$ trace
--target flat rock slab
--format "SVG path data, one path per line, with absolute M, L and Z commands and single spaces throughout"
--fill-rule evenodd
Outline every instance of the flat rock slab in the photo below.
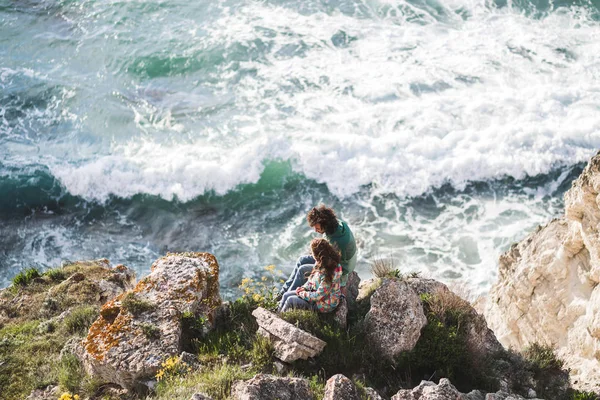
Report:
M 91 325 L 87 338 L 83 342 L 84 351 L 81 357 L 83 364 L 87 371 L 105 381 L 115 383 L 127 389 L 135 389 L 142 379 L 154 376 L 166 358 L 181 353 L 180 345 L 182 332 L 181 315 L 186 312 L 205 316 L 209 322 L 213 322 L 215 310 L 221 305 L 218 280 L 219 266 L 214 256 L 207 253 L 185 253 L 183 254 L 170 254 L 154 262 L 150 274 L 139 282 L 133 290 L 122 294 L 105 304 L 102 308 L 100 317 Z
M 285 362 L 292 362 L 299 359 L 306 359 L 316 356 L 321 353 L 327 343 L 287 322 L 280 318 L 275 314 L 259 306 L 252 314 L 256 319 L 259 326 L 258 333 L 269 339 L 273 343 L 276 357 Z

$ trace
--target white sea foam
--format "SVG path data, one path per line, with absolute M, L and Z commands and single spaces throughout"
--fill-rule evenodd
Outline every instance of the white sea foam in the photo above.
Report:
M 213 92 L 234 97 L 235 111 L 215 118 L 214 127 L 195 130 L 172 115 L 170 107 L 132 107 L 137 125 L 144 137 L 113 145 L 110 155 L 70 163 L 60 160 L 50 167 L 71 193 L 101 201 L 111 194 L 122 196 L 147 193 L 187 200 L 211 190 L 220 194 L 258 180 L 265 160 L 280 158 L 291 160 L 296 170 L 326 185 L 340 198 L 357 192 L 362 185 L 373 184 L 381 190 L 402 196 L 416 195 L 447 182 L 460 187 L 470 180 L 487 180 L 507 175 L 517 178 L 547 172 L 554 167 L 586 160 L 600 144 L 600 32 L 598 24 L 575 12 L 558 12 L 538 21 L 509 10 L 486 9 L 478 2 L 456 2 L 437 19 L 423 12 L 418 22 L 411 22 L 399 11 L 409 3 L 390 1 L 372 9 L 373 18 L 359 18 L 338 13 L 300 13 L 292 9 L 253 2 L 224 14 L 207 28 L 208 33 L 193 48 L 231 47 L 235 42 L 251 48 L 259 41 L 270 46 L 259 61 L 241 62 L 240 69 L 257 71 L 240 79 L 230 64 L 221 68 L 221 80 L 212 87 Z M 172 141 L 154 143 L 147 130 L 171 132 Z M 349 40 L 346 46 L 336 47 L 331 38 L 343 31 Z M 465 21 L 452 11 L 464 6 L 473 15 Z M 391 6 L 385 15 L 377 17 L 384 5 Z

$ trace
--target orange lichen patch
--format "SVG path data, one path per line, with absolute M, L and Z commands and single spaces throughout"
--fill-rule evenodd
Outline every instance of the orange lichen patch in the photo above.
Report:
M 108 351 L 120 343 L 120 338 L 127 332 L 131 331 L 131 326 L 132 316 L 127 313 L 119 313 L 112 321 L 103 317 L 103 312 L 107 312 L 116 308 L 115 299 L 102 306 L 101 315 L 91 326 L 87 337 L 83 343 L 88 354 L 95 359 L 99 361 L 103 360 Z
M 154 289 L 156 286 L 156 282 L 149 277 L 145 277 L 137 283 L 135 287 L 132 291 L 135 293 L 140 293 L 138 292 L 146 291 L 149 289 Z
M 126 272 L 128 269 L 125 265 L 121 264 L 119 264 L 112 269 L 115 270 L 119 272 Z

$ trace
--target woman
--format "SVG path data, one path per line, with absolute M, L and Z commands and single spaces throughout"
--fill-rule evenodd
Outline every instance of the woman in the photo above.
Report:
M 326 239 L 314 239 L 311 243 L 311 251 L 316 262 L 306 283 L 295 290 L 291 290 L 284 294 L 279 307 L 279 312 L 284 312 L 293 309 L 307 309 L 325 313 L 334 310 L 339 303 L 341 295 L 341 287 L 342 267 L 340 263 L 340 254 Z
M 313 207 L 308 213 L 306 218 L 309 226 L 318 233 L 323 234 L 329 243 L 340 251 L 341 255 L 340 263 L 342 266 L 342 276 L 341 280 L 342 292 L 344 292 L 348 276 L 355 268 L 357 259 L 357 249 L 354 236 L 347 223 L 337 218 L 334 210 L 321 204 L 317 207 Z M 299 258 L 297 264 L 279 292 L 278 298 L 281 298 L 284 294 L 290 290 L 294 290 L 302 285 L 306 282 L 306 276 L 311 270 L 316 261 L 311 255 L 306 255 Z

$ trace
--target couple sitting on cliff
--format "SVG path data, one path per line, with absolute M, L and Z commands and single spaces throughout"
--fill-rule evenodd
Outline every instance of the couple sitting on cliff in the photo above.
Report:
M 311 255 L 301 256 L 298 261 L 296 266 L 277 296 L 281 298 L 278 311 L 283 312 L 293 309 L 306 309 L 325 313 L 335 310 L 345 293 L 345 287 L 349 273 L 353 271 L 356 265 L 357 251 L 354 236 L 346 223 L 338 219 L 332 209 L 321 205 L 311 209 L 307 216 L 308 225 L 318 233 L 325 234 L 325 238 L 315 239 L 311 242 Z

